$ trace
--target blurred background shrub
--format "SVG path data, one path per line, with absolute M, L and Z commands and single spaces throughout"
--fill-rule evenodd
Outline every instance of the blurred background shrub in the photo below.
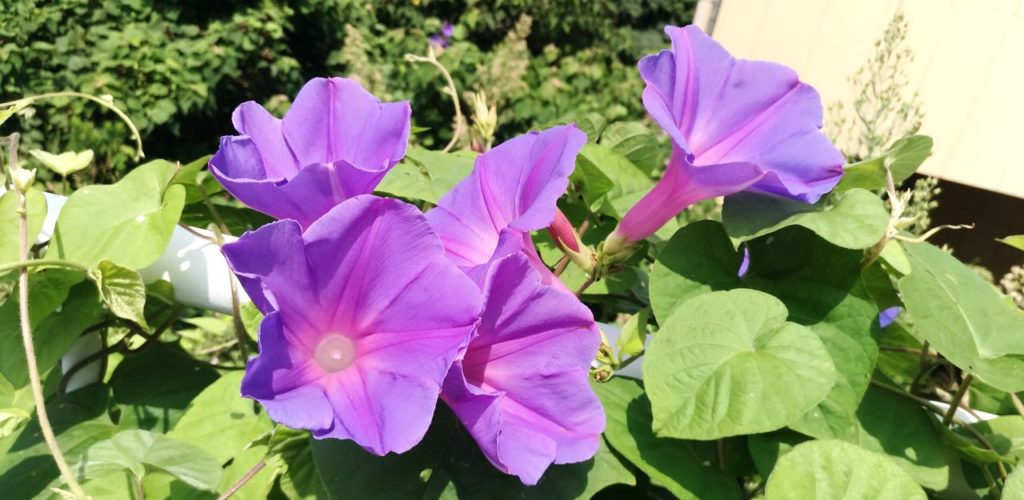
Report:
M 162 2 L 154 0 L 11 0 L 0 13 L 0 101 L 64 89 L 111 96 L 139 125 L 149 157 L 187 161 L 216 150 L 218 136 L 231 133 L 230 112 L 241 102 L 254 99 L 280 114 L 304 81 L 318 75 L 353 75 L 382 98 L 412 100 L 417 141 L 428 147 L 441 147 L 450 136 L 454 112 L 436 67 L 404 61 L 405 53 L 426 54 L 429 37 L 437 35 L 440 62 L 452 73 L 467 109 L 469 92 L 483 92 L 498 109 L 498 141 L 529 129 L 596 113 L 606 120 L 642 119 L 641 86 L 635 67 L 638 58 L 666 46 L 663 25 L 689 23 L 695 1 L 667 0 L 628 2 L 609 0 L 429 0 L 364 2 L 351 0 L 259 0 Z M 133 165 L 126 126 L 103 115 L 104 110 L 83 101 L 68 101 L 65 105 L 32 107 L 5 124 L 3 130 L 25 131 L 24 148 L 57 151 L 92 149 L 97 153 L 95 167 L 74 179 L 77 184 L 112 181 Z

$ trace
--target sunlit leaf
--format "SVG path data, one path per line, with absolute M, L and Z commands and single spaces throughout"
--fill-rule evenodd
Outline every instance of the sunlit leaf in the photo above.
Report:
M 13 189 L 0 194 L 0 243 L 0 265 L 18 261 L 20 256 L 19 246 L 20 218 L 17 212 L 19 205 L 18 195 Z M 27 193 L 27 200 L 28 241 L 30 245 L 34 243 L 42 227 L 47 211 L 47 203 L 42 191 L 37 188 L 32 188 Z
M 902 138 L 895 142 L 885 154 L 879 157 L 866 160 L 844 167 L 844 174 L 842 179 L 835 189 L 838 193 L 857 188 L 872 190 L 886 189 L 887 182 L 885 170 L 887 166 L 891 170 L 894 182 L 897 186 L 912 175 L 931 154 L 933 141 L 929 136 L 915 135 Z
M 723 207 L 722 220 L 730 236 L 741 241 L 747 241 L 771 233 L 788 226 L 797 225 L 810 229 L 826 240 L 840 247 L 852 249 L 868 248 L 876 243 L 883 237 L 889 221 L 889 215 L 882 200 L 871 192 L 861 189 L 852 189 L 838 197 L 832 206 L 827 206 L 828 198 L 816 204 L 808 204 L 769 194 L 746 192 L 727 197 Z
M 112 313 L 116 316 L 133 322 L 145 329 L 149 329 L 144 312 L 146 297 L 146 287 L 140 274 L 136 271 L 118 265 L 108 260 L 102 260 L 89 273 L 90 277 L 95 281 L 100 297 Z
M 446 153 L 417 148 L 412 148 L 407 152 L 406 159 L 392 169 L 377 187 L 375 191 L 411 200 L 420 200 L 435 204 L 458 182 L 468 175 L 472 169 L 476 154 L 471 152 Z
M 1024 234 L 1020 235 L 1012 235 L 996 240 L 1020 250 L 1024 251 Z
M 221 473 L 220 462 L 199 447 L 172 439 L 164 435 L 142 430 L 134 429 L 122 431 L 107 440 L 96 443 L 90 447 L 85 457 L 76 467 L 87 475 L 100 474 L 108 471 L 129 470 L 139 481 L 150 471 L 160 471 L 170 474 L 191 486 L 215 492 Z
M 38 149 L 28 151 L 32 156 L 47 168 L 63 176 L 66 176 L 86 168 L 90 165 L 93 160 L 94 154 L 92 150 L 88 149 L 78 152 L 65 152 L 58 154 L 54 154 Z
M 913 272 L 899 280 L 898 286 L 908 312 L 913 319 L 915 332 L 952 363 L 992 386 L 1005 391 L 1024 391 L 1024 336 L 1016 333 L 1024 331 L 1024 313 L 1004 300 L 996 288 L 951 255 L 928 243 L 905 244 Z
M 656 435 L 688 439 L 709 439 L 771 431 L 790 424 L 823 400 L 829 393 L 838 376 L 830 355 L 816 334 L 805 326 L 786 321 L 789 314 L 784 304 L 773 296 L 752 290 L 737 289 L 698 296 L 683 303 L 665 320 L 648 348 L 643 367 L 644 377 L 654 416 L 653 427 Z
M 789 320 L 809 327 L 825 345 L 840 375 L 827 398 L 798 421 L 789 424 L 800 432 L 820 438 L 852 436 L 856 431 L 855 414 L 861 397 L 866 389 L 878 355 L 876 339 L 878 310 L 864 288 L 859 275 L 862 252 L 843 249 L 830 244 L 804 228 L 792 227 L 750 242 L 750 267 L 742 278 L 737 275 L 743 256 L 736 250 L 720 223 L 703 221 L 689 224 L 677 232 L 661 252 L 651 274 L 650 297 L 655 317 L 664 324 L 676 307 L 693 298 L 712 291 L 751 288 L 769 293 L 783 301 L 789 311 Z
M 927 498 L 924 492 L 907 473 L 885 456 L 868 451 L 855 445 L 833 440 L 821 440 L 799 444 L 791 451 L 780 458 L 767 482 L 765 498 L 771 500 L 858 500 L 923 500 Z
M 649 476 L 652 482 L 667 489 L 679 499 L 729 499 L 739 497 L 738 487 L 729 477 L 709 466 L 714 459 L 715 450 L 712 444 L 656 436 L 652 430 L 652 418 L 650 404 L 639 381 L 621 377 L 616 377 L 605 383 L 592 384 L 605 409 L 607 420 L 604 436 L 612 448 Z
M 168 185 L 175 172 L 174 165 L 164 161 L 154 161 L 136 168 L 114 185 L 90 185 L 75 191 L 69 198 L 60 214 L 53 237 L 47 251 L 46 257 L 73 261 L 92 268 L 102 260 L 109 260 L 121 266 L 133 269 L 140 269 L 155 261 L 163 252 L 181 215 L 185 194 L 182 185 Z
M 244 371 L 233 371 L 225 374 L 195 397 L 168 436 L 186 443 L 190 443 L 204 449 L 223 463 L 242 451 L 244 447 L 264 433 L 271 430 L 272 425 L 264 413 L 256 413 L 256 404 L 253 400 L 241 397 L 240 387 Z

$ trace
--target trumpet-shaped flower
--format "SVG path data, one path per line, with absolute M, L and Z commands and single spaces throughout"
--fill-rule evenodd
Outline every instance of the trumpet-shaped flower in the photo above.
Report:
M 222 137 L 219 151 L 210 161 L 210 171 L 231 194 L 252 208 L 279 219 L 294 219 L 305 227 L 349 197 L 371 193 L 383 177 L 405 154 L 410 128 L 410 108 L 407 102 L 382 103 L 353 80 L 341 78 L 315 78 L 303 86 L 283 119 L 277 119 L 255 102 L 246 102 L 236 108 L 232 117 L 234 126 L 241 135 Z
M 549 284 L 561 284 L 542 263 L 530 238 L 530 232 L 548 227 L 555 217 L 557 199 L 565 192 L 577 155 L 586 141 L 586 135 L 572 124 L 518 136 L 479 156 L 471 173 L 452 188 L 425 217 L 440 237 L 451 260 L 481 284 L 488 264 L 492 259 L 522 251 L 526 252 L 531 262 Z
M 647 237 L 693 202 L 750 189 L 813 203 L 837 184 L 842 175 L 843 156 L 821 131 L 822 109 L 819 96 L 813 88 L 801 82 L 792 69 L 775 63 L 736 59 L 696 26 L 678 27 L 669 26 L 665 29 L 672 42 L 672 49 L 645 57 L 639 62 L 639 70 L 646 84 L 642 99 L 648 112 L 673 140 L 673 153 L 663 178 L 651 192 L 629 211 L 605 244 L 605 251 L 612 253 Z
M 590 458 L 596 453 L 605 422 L 603 409 L 588 384 L 588 370 L 601 341 L 590 310 L 572 295 L 545 285 L 524 255 L 516 254 L 495 261 L 485 281 L 485 306 L 480 321 L 462 359 L 456 361 L 444 383 L 442 398 L 453 410 L 479 445 L 486 457 L 500 470 L 518 476 L 525 484 L 535 484 L 550 464 L 581 462 Z
M 416 444 L 428 429 L 444 377 L 458 354 L 464 348 L 481 309 L 481 294 L 477 285 L 447 259 L 439 241 L 418 209 L 400 201 L 363 195 L 341 203 L 303 231 L 294 220 L 278 221 L 249 233 L 223 248 L 231 267 L 266 314 L 259 331 L 260 354 L 249 362 L 242 386 L 243 395 L 261 402 L 273 419 L 288 426 L 313 430 L 313 436 L 351 439 L 373 453 L 404 452 Z

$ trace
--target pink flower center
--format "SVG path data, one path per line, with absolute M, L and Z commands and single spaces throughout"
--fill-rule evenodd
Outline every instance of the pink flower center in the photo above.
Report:
M 346 337 L 339 334 L 329 334 L 320 341 L 315 350 L 314 357 L 318 365 L 327 372 L 334 373 L 343 370 L 349 366 L 354 362 L 356 355 L 355 346 L 353 342 Z

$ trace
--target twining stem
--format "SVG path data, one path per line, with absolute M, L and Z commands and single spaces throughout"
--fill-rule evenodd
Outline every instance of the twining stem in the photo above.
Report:
M 228 276 L 230 291 L 233 323 L 234 331 L 239 346 L 239 350 L 244 364 L 249 358 L 249 353 L 247 344 L 248 336 L 244 323 L 241 318 L 240 301 L 235 278 L 229 269 Z M 224 244 L 223 236 L 227 230 L 226 226 L 221 218 L 221 223 L 220 227 L 214 225 L 213 230 L 215 241 L 217 245 L 222 247 Z M 206 198 L 205 192 L 203 193 L 204 199 Z
M 19 315 L 22 337 L 31 389 L 41 430 L 45 441 L 64 480 L 76 498 L 87 498 L 85 492 L 74 476 L 58 444 L 47 414 L 41 381 L 35 353 L 30 321 L 28 267 L 21 265 L 19 275 Z M 29 253 L 27 197 L 23 190 L 17 189 L 19 205 L 19 259 L 27 262 Z M 17 146 L 19 134 L 11 134 L 9 149 L 10 172 L 17 168 Z
M 723 438 L 719 438 L 716 443 L 718 464 L 717 462 L 719 470 L 726 470 L 725 451 L 725 442 Z
M 937 354 L 929 352 L 927 349 L 922 350 L 917 348 L 898 346 L 879 346 L 879 351 L 913 354 L 920 357 L 936 359 L 939 357 Z
M 575 292 L 576 297 L 580 297 L 584 292 L 587 289 L 596 281 L 592 274 L 587 278 L 579 288 Z
M 907 392 L 885 383 L 880 382 L 876 380 L 870 380 L 871 385 L 916 402 L 926 409 L 945 416 L 950 412 L 943 413 L 942 410 L 933 405 L 934 402 Z M 955 423 L 962 429 L 981 443 L 983 447 L 994 452 L 996 451 L 991 443 L 987 438 L 971 426 L 959 420 L 952 418 L 949 423 Z M 1005 479 L 1007 472 L 1001 460 L 996 463 L 1001 476 Z M 970 381 L 965 378 L 965 384 Z M 951 406 L 954 410 L 954 415 L 956 406 Z
M 1020 415 L 1024 416 L 1024 404 L 1021 400 L 1016 394 L 1017 393 L 1010 392 L 1009 395 L 1014 406 L 1017 411 Z
M 453 101 L 455 116 L 455 123 L 452 138 L 442 151 L 449 152 L 456 144 L 465 131 L 464 119 L 461 108 L 460 100 L 458 96 L 457 88 L 451 75 L 448 71 L 437 59 L 432 48 L 428 47 L 428 55 L 425 57 L 412 54 L 405 54 L 405 60 L 412 62 L 418 62 L 431 64 L 439 70 L 446 80 L 447 86 Z
M 79 92 L 69 91 L 46 93 L 27 97 L 13 101 L 0 103 L 0 108 L 7 107 L 28 101 L 29 102 L 40 100 L 64 97 L 77 97 L 86 99 L 94 102 L 113 111 L 129 128 L 132 134 L 132 138 L 136 144 L 136 158 L 141 158 L 145 156 L 143 150 L 140 132 L 131 120 L 124 112 L 114 105 L 112 101 L 88 94 Z
M 89 270 L 86 266 L 79 264 L 73 262 L 55 259 L 28 259 L 26 254 L 26 258 L 16 262 L 0 265 L 0 275 L 12 270 L 19 269 L 26 270 L 30 267 L 41 266 L 46 266 L 61 267 L 88 272 Z
M 556 263 L 554 267 L 553 272 L 556 276 L 561 276 L 566 269 L 570 261 L 568 255 L 563 255 Z
M 245 485 L 250 480 L 256 475 L 265 467 L 266 463 L 264 459 L 261 459 L 248 471 L 227 491 L 218 498 L 218 500 L 225 500 L 229 498 Z
M 973 378 L 973 374 L 967 373 L 964 377 L 953 398 L 947 411 L 942 420 L 944 426 L 948 426 L 952 423 L 956 411 L 959 407 L 961 401 L 965 395 Z
M 133 477 L 133 481 L 135 489 L 135 500 L 144 500 L 145 494 L 142 479 L 138 477 Z

